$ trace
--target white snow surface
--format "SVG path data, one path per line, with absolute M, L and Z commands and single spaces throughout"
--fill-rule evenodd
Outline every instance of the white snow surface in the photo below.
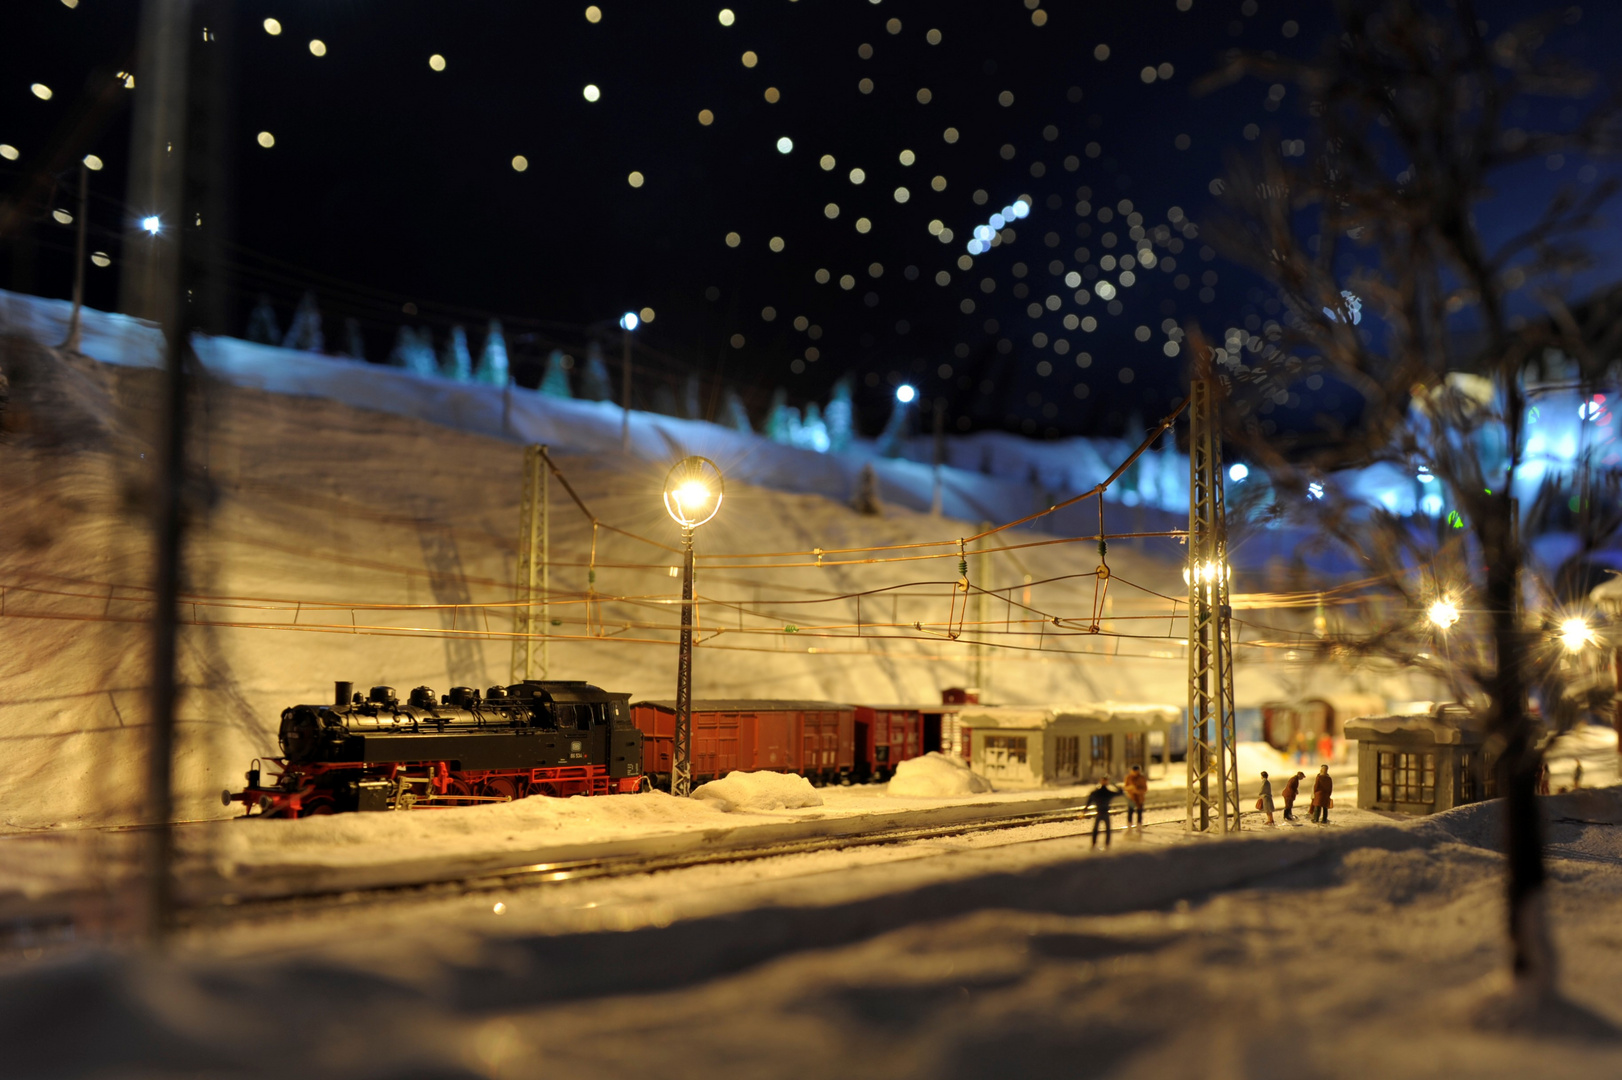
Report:
M 717 805 L 724 812 L 745 811 L 759 812 L 822 806 L 824 799 L 806 778 L 800 775 L 766 771 L 751 772 L 734 771 L 719 779 L 704 783 L 692 791 L 692 799 Z
M 1500 804 L 1488 803 L 1402 824 L 1350 810 L 1335 827 L 1248 828 L 1235 840 L 1190 840 L 1178 822 L 1119 832 L 1111 851 L 1090 849 L 1083 823 L 1045 827 L 1042 842 L 1010 843 L 1009 836 L 857 849 L 609 880 L 259 917 L 185 934 L 167 956 L 86 945 L 0 954 L 0 1040 L 10 1074 L 75 1080 L 119 1076 L 580 1078 L 674 1070 L 680 1076 L 893 1080 L 1020 1076 L 1212 1076 L 1222 1080 L 1385 1077 L 1588 1078 L 1622 1073 L 1622 953 L 1612 915 L 1622 883 L 1622 792 L 1543 799 L 1550 860 L 1549 909 L 1568 1007 L 1520 1028 L 1480 1017 L 1506 990 Z
M 991 785 L 989 781 L 971 771 L 967 764 L 960 759 L 940 752 L 932 752 L 900 762 L 885 789 L 889 796 L 901 798 L 944 798 L 990 791 Z

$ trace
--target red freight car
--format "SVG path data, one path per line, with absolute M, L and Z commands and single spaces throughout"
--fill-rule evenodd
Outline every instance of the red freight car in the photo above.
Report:
M 855 707 L 823 701 L 741 700 L 695 700 L 692 704 L 692 767 L 694 784 L 714 779 L 734 770 L 798 772 L 817 784 L 848 781 L 855 769 Z M 675 710 L 674 700 L 633 702 L 631 709 L 633 722 L 643 733 L 644 768 L 656 788 L 668 789 L 672 764 Z
M 900 762 L 920 755 L 939 746 L 938 717 L 936 726 L 935 745 L 929 746 L 925 737 L 925 716 L 923 708 L 903 706 L 856 706 L 855 717 L 857 774 L 863 779 L 882 781 L 889 779 Z

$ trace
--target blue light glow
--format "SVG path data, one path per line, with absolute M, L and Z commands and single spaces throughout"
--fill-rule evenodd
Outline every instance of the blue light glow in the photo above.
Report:
M 1244 480 L 1249 474 L 1249 469 L 1244 463 L 1234 463 L 1229 470 L 1229 477 L 1231 481 L 1236 483 Z
M 140 223 L 140 226 L 143 231 L 155 236 L 161 232 L 162 226 L 160 218 L 154 214 L 143 218 Z
M 902 384 L 895 390 L 895 395 L 898 402 L 904 405 L 912 402 L 916 397 L 917 391 L 911 384 Z
M 999 233 L 1013 221 L 1027 217 L 1031 208 L 1024 196 L 1012 203 L 989 215 L 988 224 L 977 226 L 973 233 L 974 239 L 968 242 L 967 249 L 971 255 L 977 255 L 989 250 Z
M 1322 484 L 1318 482 L 1313 482 L 1308 485 L 1308 495 L 1310 499 L 1317 500 L 1323 499 L 1325 494 L 1325 490 Z
M 619 321 L 619 325 L 624 329 L 628 331 L 635 331 L 640 324 L 640 317 L 634 312 L 626 312 Z

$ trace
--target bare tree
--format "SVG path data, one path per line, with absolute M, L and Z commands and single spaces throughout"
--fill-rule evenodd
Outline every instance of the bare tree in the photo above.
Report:
M 1597 265 L 1583 240 L 1616 187 L 1610 182 L 1563 186 L 1548 198 L 1505 205 L 1524 172 L 1610 153 L 1617 143 L 1618 109 L 1599 77 L 1555 53 L 1549 42 L 1571 31 L 1575 8 L 1491 33 L 1467 0 L 1340 0 L 1337 34 L 1310 60 L 1235 54 L 1203 89 L 1252 76 L 1299 92 L 1307 138 L 1270 140 L 1258 156 L 1232 158 L 1208 232 L 1215 244 L 1271 282 L 1282 313 L 1259 334 L 1236 330 L 1209 344 L 1191 332 L 1197 359 L 1226 377 L 1230 433 L 1271 480 L 1272 512 L 1307 515 L 1321 540 L 1357 557 L 1371 582 L 1359 614 L 1323 642 L 1326 652 L 1418 665 L 1485 710 L 1489 741 L 1499 751 L 1499 792 L 1505 800 L 1509 933 L 1518 1002 L 1555 1003 L 1556 968 L 1547 928 L 1541 824 L 1534 796 L 1541 758 L 1531 697 L 1554 726 L 1569 725 L 1589 703 L 1562 686 L 1557 645 L 1526 613 L 1534 567 L 1523 530 L 1537 517 L 1517 472 L 1526 451 L 1526 368 L 1557 351 L 1575 362 L 1585 379 L 1598 379 L 1622 336 L 1622 290 L 1600 291 L 1579 302 L 1577 279 Z M 1337 473 L 1383 462 L 1395 464 L 1444 501 L 1433 517 L 1404 517 L 1340 491 Z M 1332 389 L 1353 405 L 1320 409 L 1311 434 L 1288 436 L 1274 420 L 1279 405 L 1307 405 Z M 1460 619 L 1443 633 L 1423 616 L 1438 599 L 1458 606 Z

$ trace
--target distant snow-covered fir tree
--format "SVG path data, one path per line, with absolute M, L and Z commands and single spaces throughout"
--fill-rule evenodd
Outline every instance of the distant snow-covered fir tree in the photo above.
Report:
M 830 452 L 838 453 L 848 449 L 854 436 L 855 419 L 852 397 L 852 380 L 850 375 L 842 376 L 834 385 L 824 416 Z
M 872 516 L 883 515 L 883 505 L 879 496 L 879 485 L 877 475 L 871 464 L 864 464 L 858 479 L 857 488 L 849 504 L 857 513 Z
M 474 381 L 485 385 L 506 386 L 509 376 L 509 359 L 502 328 L 499 320 L 492 319 L 489 324 L 483 348 L 474 372 Z
M 366 358 L 365 340 L 357 319 L 347 316 L 344 320 L 345 346 L 345 355 L 353 359 L 364 362 Z
M 268 296 L 261 293 L 250 315 L 246 333 L 247 341 L 270 345 L 279 345 L 282 337 L 274 309 Z
M 472 380 L 472 359 L 464 326 L 456 325 L 452 329 L 440 359 L 440 374 L 444 377 L 464 382 Z
M 599 401 L 608 401 L 613 399 L 613 386 L 600 343 L 594 340 L 589 345 L 586 362 L 580 377 L 580 396 L 586 400 Z
M 426 329 L 418 331 L 408 326 L 402 326 L 398 333 L 395 345 L 388 358 L 389 364 L 419 375 L 435 375 L 438 371 L 438 365 L 429 333 Z
M 688 419 L 699 420 L 704 418 L 701 381 L 696 374 L 690 374 L 684 382 L 682 403 L 683 409 L 683 416 Z
M 325 344 L 321 315 L 313 292 L 306 292 L 300 301 L 288 330 L 282 342 L 283 347 L 302 351 L 324 352 Z
M 798 433 L 795 445 L 821 453 L 827 452 L 830 447 L 830 436 L 819 407 L 814 401 L 806 406 L 805 417 Z
M 728 388 L 725 393 L 723 408 L 723 421 L 726 426 L 736 431 L 753 434 L 754 430 L 745 404 L 734 388 Z
M 764 433 L 768 438 L 775 442 L 791 445 L 800 426 L 800 415 L 798 409 L 788 405 L 786 389 L 778 388 L 774 393 L 768 410 Z
M 573 398 L 569 383 L 568 370 L 571 365 L 570 359 L 560 350 L 554 349 L 549 353 L 546 369 L 539 390 L 542 394 L 562 398 Z

